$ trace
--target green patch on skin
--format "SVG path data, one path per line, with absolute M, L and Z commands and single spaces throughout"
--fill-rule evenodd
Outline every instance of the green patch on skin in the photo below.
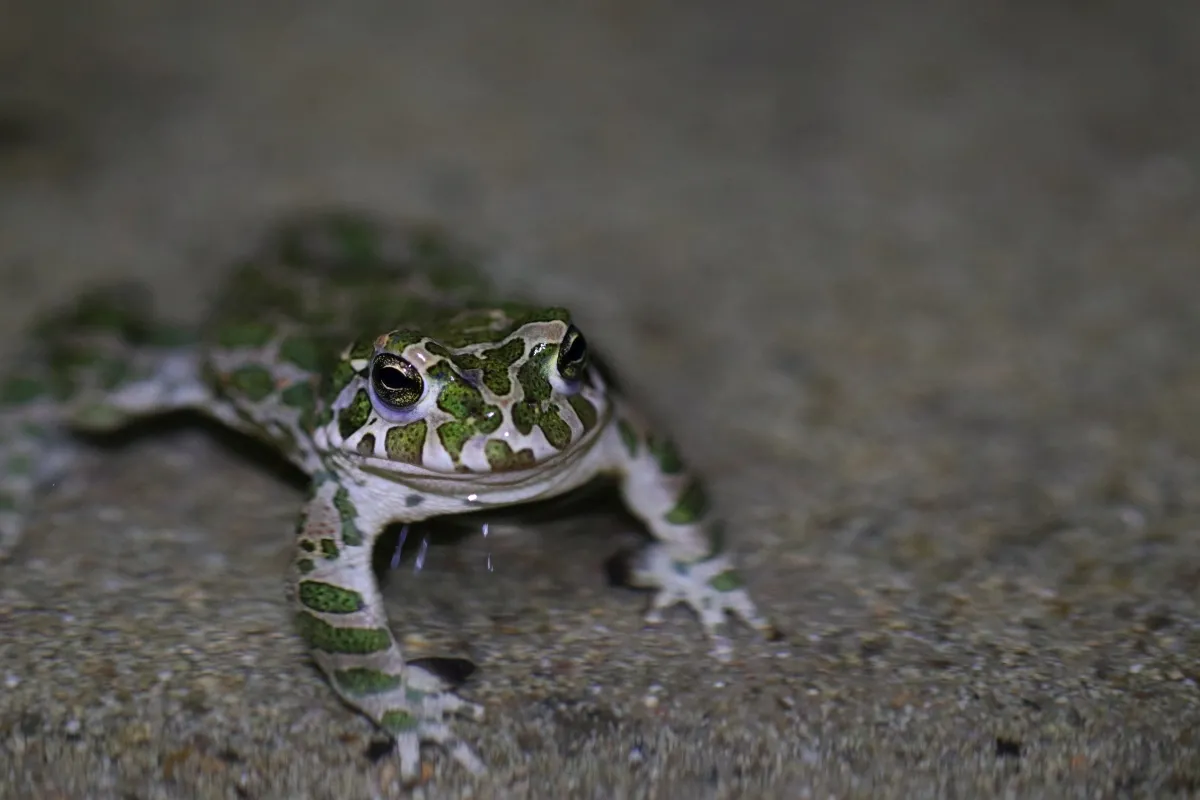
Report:
M 557 449 L 562 450 L 571 443 L 571 431 L 569 427 L 559 414 L 557 407 L 551 405 L 542 408 L 532 403 L 520 402 L 513 407 L 513 423 L 520 433 L 527 435 L 535 424 L 540 427 L 548 442 Z
M 281 393 L 280 400 L 286 406 L 296 409 L 300 412 L 300 422 L 302 429 L 309 433 L 314 430 L 316 406 L 316 394 L 311 384 L 306 381 L 300 381 L 289 386 Z
M 297 562 L 297 567 L 301 574 L 310 574 L 315 568 L 315 563 L 310 559 L 302 559 Z
M 348 438 L 368 422 L 372 408 L 370 399 L 366 389 L 359 389 L 355 394 L 349 405 L 338 413 L 338 426 L 340 435 L 344 439 Z
M 229 383 L 240 393 L 253 402 L 260 402 L 270 396 L 275 389 L 275 380 L 269 371 L 261 366 L 253 365 L 247 365 L 234 370 L 228 377 Z
M 666 521 L 672 524 L 681 525 L 696 523 L 708 510 L 708 499 L 702 483 L 698 480 L 693 480 L 684 490 L 674 508 L 665 515 Z
M 339 553 L 336 542 L 331 538 L 322 538 L 319 543 L 322 553 L 327 560 L 334 560 L 339 557 Z
M 487 434 L 493 433 L 500 427 L 503 422 L 504 417 L 502 412 L 498 406 L 490 405 L 485 407 L 483 416 L 476 421 L 476 429 L 478 433 Z
M 224 324 L 218 331 L 216 338 L 219 345 L 226 348 L 261 347 L 269 343 L 275 334 L 275 328 L 269 324 L 252 322 Z
M 302 336 L 291 336 L 282 342 L 279 349 L 279 357 L 283 360 L 291 363 L 306 371 L 315 373 L 320 371 L 323 366 L 320 350 L 313 339 Z
M 549 363 L 557 353 L 557 345 L 539 344 L 531 351 L 528 360 L 518 369 L 518 381 L 523 389 L 525 402 L 542 402 L 547 400 L 551 397 L 552 387 L 547 376 Z
M 548 403 L 552 395 L 552 387 L 547 377 L 548 364 L 558 350 L 556 346 L 543 344 L 534 348 L 525 364 L 518 370 L 518 380 L 523 389 L 524 399 L 513 406 L 512 413 L 513 422 L 518 431 L 527 435 L 536 424 L 541 428 L 549 443 L 557 449 L 563 449 L 571 443 L 571 429 L 562 418 L 557 407 Z M 579 405 L 569 397 L 568 401 L 580 416 L 585 428 L 589 427 L 584 418 L 589 417 L 593 426 L 596 420 L 596 410 L 585 400 L 578 398 L 584 405 Z
M 715 590 L 719 592 L 729 592 L 741 588 L 744 584 L 739 574 L 733 570 L 728 570 L 715 576 L 708 581 L 708 585 Z
M 558 450 L 564 450 L 571 442 L 571 430 L 569 426 L 560 416 L 558 408 L 549 405 L 541 414 L 538 423 L 549 443 Z
M 357 373 L 348 360 L 340 360 L 331 372 L 327 381 L 327 387 L 326 396 L 333 400 L 348 385 Z
M 659 469 L 665 474 L 677 474 L 683 471 L 684 465 L 672 440 L 667 437 L 659 435 L 652 435 L 647 438 L 647 446 L 651 454 L 659 464 Z
M 459 420 L 463 420 L 481 414 L 485 406 L 481 392 L 463 379 L 444 362 L 439 362 L 428 369 L 429 376 L 442 384 L 437 401 L 437 407 Z
M 635 428 L 626 419 L 618 419 L 616 424 L 619 436 L 628 454 L 631 458 L 637 456 L 638 442 L 638 436 Z
M 435 341 L 427 341 L 425 347 L 428 353 L 454 361 L 458 358 L 474 359 L 478 361 L 477 356 L 457 356 L 445 346 Z
M 367 433 L 362 437 L 356 447 L 356 452 L 365 457 L 369 457 L 374 455 L 376 440 L 374 434 Z
M 300 634 L 310 647 L 327 653 L 361 655 L 387 651 L 391 647 L 392 641 L 389 631 L 385 628 L 359 628 L 334 626 L 305 611 L 295 614 L 295 623 Z
M 459 460 L 463 446 L 473 436 L 474 426 L 468 422 L 460 421 L 450 421 L 438 426 L 437 431 L 438 439 L 456 464 Z
M 22 405 L 50 395 L 52 388 L 44 381 L 27 377 L 14 377 L 6 380 L 0 388 L 0 404 L 11 405 Z
M 442 384 L 437 402 L 438 408 L 452 415 L 454 419 L 437 427 L 438 438 L 456 463 L 466 442 L 475 434 L 489 434 L 497 430 L 502 423 L 503 417 L 499 407 L 485 403 L 481 392 L 474 386 L 468 383 L 444 362 L 439 362 L 429 369 L 429 375 Z
M 596 408 L 585 398 L 581 395 L 575 394 L 568 397 L 568 402 L 577 415 L 583 427 L 585 432 L 592 430 L 596 425 L 598 418 Z
M 390 333 L 387 336 L 382 349 L 389 352 L 399 355 L 408 347 L 421 341 L 424 337 L 421 332 L 414 330 L 398 330 Z M 373 348 L 365 357 L 369 358 L 374 353 Z
M 522 402 L 515 405 L 512 410 L 512 414 L 513 422 L 518 431 L 524 435 L 528 435 L 537 421 L 540 415 L 539 409 L 535 404 L 527 402 Z
M 347 363 L 351 361 L 369 360 L 374 353 L 374 340 L 370 339 L 360 339 L 353 342 L 347 349 L 345 357 Z
M 385 451 L 389 460 L 417 465 L 423 464 L 423 451 L 427 433 L 427 422 L 422 419 L 409 424 L 389 428 L 385 436 Z
M 392 733 L 403 733 L 415 730 L 420 726 L 419 719 L 407 711 L 399 710 L 390 710 L 381 715 L 379 721 L 380 728 Z
M 301 549 L 308 553 L 313 553 L 316 548 L 315 544 L 309 540 L 303 540 L 300 544 Z
M 344 487 L 339 486 L 333 497 L 333 504 L 338 511 L 341 524 L 341 534 L 342 542 L 348 546 L 360 546 L 363 542 L 363 536 L 356 523 L 357 511 L 347 491 Z
M 513 338 L 500 347 L 482 352 L 480 356 L 482 363 L 482 375 L 484 384 L 497 396 L 503 396 L 511 393 L 512 385 L 509 375 L 509 367 L 523 356 L 525 351 L 525 342 L 518 338 Z
M 511 393 L 512 385 L 508 369 L 525 354 L 525 342 L 517 337 L 498 347 L 478 354 L 470 353 L 456 354 L 436 343 L 431 342 L 426 345 L 429 352 L 452 361 L 459 370 L 465 372 L 475 370 L 481 371 L 483 384 L 495 395 L 502 396 Z
M 493 471 L 502 472 L 523 469 L 532 467 L 535 462 L 533 452 L 530 448 L 514 452 L 506 441 L 498 440 L 489 440 L 485 445 L 485 455 Z
M 403 680 L 401 676 L 388 674 L 381 671 L 367 668 L 353 668 L 345 670 L 335 670 L 332 677 L 336 685 L 348 694 L 358 696 L 383 693 L 391 691 L 402 685 Z
M 298 601 L 314 611 L 330 614 L 349 614 L 358 612 L 366 606 L 360 593 L 325 582 L 306 580 L 300 582 L 298 588 Z

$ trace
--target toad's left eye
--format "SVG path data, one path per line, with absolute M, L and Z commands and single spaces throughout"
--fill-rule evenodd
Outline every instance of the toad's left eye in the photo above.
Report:
M 419 372 L 410 362 L 391 353 L 381 353 L 375 357 L 371 369 L 372 386 L 378 399 L 392 409 L 401 410 L 410 407 L 419 401 L 423 394 L 424 382 Z
M 557 370 L 564 380 L 571 382 L 579 380 L 587 369 L 588 361 L 588 350 L 587 343 L 581 332 L 572 324 L 568 329 L 559 347 L 559 352 L 557 360 Z

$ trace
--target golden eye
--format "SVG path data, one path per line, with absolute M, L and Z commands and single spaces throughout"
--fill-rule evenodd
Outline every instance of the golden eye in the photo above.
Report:
M 400 409 L 411 406 L 420 400 L 424 386 L 424 382 L 418 370 L 409 362 L 393 354 L 383 353 L 375 357 L 371 369 L 371 380 L 374 391 L 379 400 L 391 408 Z
M 580 331 L 572 324 L 568 329 L 559 347 L 559 352 L 557 360 L 557 369 L 564 380 L 571 382 L 577 381 L 582 377 L 588 366 L 588 349 L 586 340 Z

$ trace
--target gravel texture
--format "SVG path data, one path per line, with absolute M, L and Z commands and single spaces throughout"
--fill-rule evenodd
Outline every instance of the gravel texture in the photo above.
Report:
M 315 798 L 420 797 L 651 798 L 1178 797 L 1200 795 L 1200 270 L 1199 6 L 1182 3 L 747 3 L 355 2 L 44 0 L 0 9 L 0 330 L 9 342 L 31 313 L 104 276 L 146 279 L 171 317 L 195 318 L 233 255 L 288 208 L 346 203 L 391 213 L 436 216 L 494 255 L 495 279 L 513 293 L 569 303 L 649 410 L 666 419 L 727 510 L 750 583 L 788 637 L 770 644 L 742 630 L 735 664 L 711 663 L 697 623 L 679 610 L 658 633 L 641 628 L 642 595 L 606 585 L 603 560 L 638 531 L 607 506 L 433 542 L 420 572 L 408 561 L 388 577 L 388 606 L 412 653 L 466 657 L 478 664 L 463 693 L 488 707 L 489 721 L 458 726 L 495 769 L 477 782 L 430 749 L 430 781 L 406 791 L 366 723 L 336 702 L 294 637 L 282 591 L 299 486 L 259 454 L 204 429 L 172 425 L 99 449 L 44 503 L 23 544 L 0 572 L 0 798 Z

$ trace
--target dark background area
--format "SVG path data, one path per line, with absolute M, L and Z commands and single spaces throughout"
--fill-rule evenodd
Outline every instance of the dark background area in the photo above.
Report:
M 0 329 L 10 353 L 28 316 L 103 277 L 144 278 L 169 317 L 198 318 L 231 258 L 288 209 L 346 203 L 397 215 L 435 216 L 493 255 L 493 277 L 512 294 L 568 304 L 650 412 L 669 421 L 682 449 L 709 478 L 759 604 L 783 625 L 788 641 L 768 644 L 741 630 L 734 665 L 711 663 L 698 624 L 680 609 L 659 632 L 641 628 L 642 595 L 605 585 L 603 559 L 637 533 L 604 509 L 435 546 L 419 575 L 406 566 L 388 579 L 388 609 L 409 653 L 469 656 L 481 667 L 464 690 L 490 717 L 457 727 L 494 767 L 479 785 L 430 750 L 438 774 L 424 796 L 531 797 L 1165 797 L 1200 793 L 1200 633 L 1195 600 L 1200 579 L 1200 186 L 1200 7 L 1188 2 L 744 3 L 234 2 L 2 0 L 0 17 Z M 0 567 L 0 797 L 384 797 L 397 795 L 395 764 L 368 759 L 373 731 L 333 698 L 292 633 L 283 587 L 299 490 L 198 430 L 180 429 L 97 454 L 81 476 L 48 499 L 12 562 Z

